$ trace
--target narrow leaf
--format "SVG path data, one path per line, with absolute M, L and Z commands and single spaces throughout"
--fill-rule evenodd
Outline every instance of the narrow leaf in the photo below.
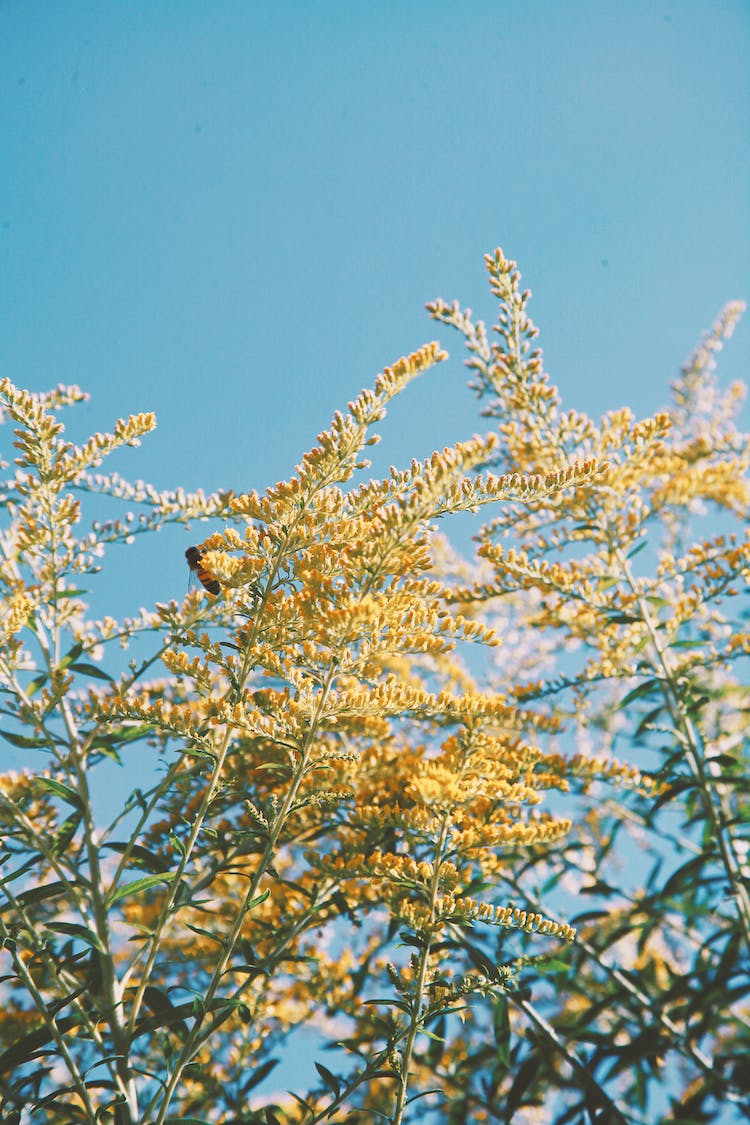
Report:
M 316 1061 L 314 1064 L 324 1083 L 329 1090 L 338 1098 L 340 1094 L 340 1080 L 327 1068 L 322 1064 Z
M 118 888 L 108 899 L 108 905 L 113 905 L 117 902 L 125 898 L 139 893 L 156 885 L 161 883 L 167 885 L 173 881 L 175 877 L 175 873 L 167 873 L 150 875 L 134 881 Z
M 59 666 L 60 670 L 65 670 L 73 664 L 83 652 L 83 644 L 77 641 L 71 648 L 65 656 L 61 659 Z M 63 595 L 58 595 L 58 601 L 61 596 Z
M 248 1079 L 245 1083 L 243 1089 L 243 1094 L 247 1093 L 261 1083 L 271 1072 L 278 1064 L 279 1059 L 270 1058 L 255 1068 Z
M 103 953 L 103 947 L 98 937 L 93 931 L 82 925 L 77 923 L 55 922 L 45 923 L 45 929 L 55 933 L 59 933 L 71 937 L 77 938 L 98 951 Z
M 105 843 L 103 846 L 119 854 L 123 854 L 129 850 L 133 864 L 152 872 L 164 872 L 168 870 L 167 862 L 163 857 L 141 845 L 130 845 L 120 842 Z
M 0 734 L 9 743 L 20 748 L 36 748 L 44 746 L 49 746 L 50 741 L 48 738 L 40 736 L 27 736 L 21 735 L 5 730 L 0 730 Z
M 83 811 L 83 803 L 78 793 L 66 785 L 56 780 L 40 776 L 37 780 L 39 785 L 47 789 L 77 810 L 82 813 Z
M 69 665 L 69 670 L 84 675 L 110 682 L 114 682 L 112 677 L 102 669 L 95 665 L 89 663 L 82 662 Z

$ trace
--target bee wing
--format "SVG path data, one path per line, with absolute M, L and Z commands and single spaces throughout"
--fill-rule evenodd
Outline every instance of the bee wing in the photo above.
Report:
M 197 587 L 198 579 L 198 567 L 200 556 L 199 552 L 195 547 L 191 546 L 185 552 L 185 557 L 189 568 L 188 587 L 188 592 Z
M 220 584 L 213 575 L 204 568 L 201 561 L 202 553 L 198 548 L 190 547 L 185 552 L 190 572 L 188 586 L 188 591 L 195 586 L 196 582 L 201 584 L 211 595 L 216 596 L 221 592 Z

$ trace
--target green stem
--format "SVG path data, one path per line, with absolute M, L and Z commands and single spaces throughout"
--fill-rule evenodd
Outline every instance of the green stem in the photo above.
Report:
M 425 937 L 419 956 L 416 980 L 412 998 L 410 1024 L 402 1052 L 401 1069 L 396 1103 L 391 1125 L 401 1125 L 406 1106 L 408 1082 L 417 1034 L 422 1029 L 425 1015 L 422 1006 L 422 999 L 425 991 L 432 947 L 432 937 Z M 435 860 L 430 885 L 430 928 L 435 924 L 436 907 L 440 881 L 441 862 L 449 827 L 448 816 L 444 815 L 435 851 Z
M 83 1077 L 70 1053 L 65 1037 L 57 1024 L 56 1018 L 48 1012 L 46 1003 L 23 960 L 12 951 L 11 955 L 14 970 L 21 980 L 41 1015 L 55 1042 L 87 1114 L 87 1118 L 91 1125 L 95 1125 L 96 1115 Z M 3 938 L 3 944 L 8 948 L 9 932 L 0 920 L 0 934 Z
M 233 954 L 235 946 L 259 888 L 261 881 L 266 874 L 285 823 L 307 769 L 319 722 L 325 707 L 334 680 L 337 664 L 333 662 L 320 695 L 306 735 L 297 769 L 272 825 L 266 844 L 232 927 L 224 941 L 221 955 L 213 970 L 210 982 L 203 999 L 202 1013 L 197 1016 L 165 1088 L 160 1109 L 154 1120 L 154 1125 L 163 1125 L 172 1097 L 184 1070 L 198 1049 L 201 1030 L 224 973 Z
M 101 978 L 102 1007 L 111 1031 L 113 1051 L 116 1061 L 116 1085 L 124 1100 L 118 1111 L 118 1124 L 128 1125 L 138 1114 L 136 1086 L 129 1068 L 128 1038 L 121 1020 L 122 998 L 110 938 L 107 896 L 99 861 L 99 850 L 86 769 L 86 756 L 73 714 L 66 699 L 61 698 L 58 705 L 68 741 L 69 755 L 81 804 L 84 843 L 89 871 L 90 901 L 99 948 L 98 955 Z M 48 521 L 52 581 L 50 646 L 38 639 L 44 650 L 50 676 L 60 664 L 61 626 L 58 613 L 59 585 L 63 576 L 58 564 L 57 549 L 58 542 L 55 503 L 57 492 L 49 486 L 49 474 L 40 466 L 41 493 L 40 505 Z
M 613 980 L 639 1004 L 645 1018 L 657 1021 L 672 1037 L 671 1043 L 677 1051 L 690 1057 L 704 1073 L 716 1079 L 717 1073 L 713 1060 L 689 1042 L 686 1033 L 659 1006 L 655 1005 L 652 998 L 624 972 L 604 959 L 603 953 L 578 933 L 575 943 Z M 541 904 L 523 892 L 517 883 L 513 883 L 514 888 L 531 903 L 535 903 L 535 909 L 541 909 Z
M 628 1125 L 628 1121 L 594 1078 L 587 1065 L 574 1054 L 544 1017 L 528 1001 L 518 998 L 511 992 L 510 999 L 534 1024 L 543 1034 L 548 1041 L 552 1043 L 584 1085 L 607 1112 L 606 1122 L 610 1125 Z
M 637 599 L 641 616 L 646 628 L 661 671 L 660 680 L 666 703 L 686 751 L 686 758 L 701 796 L 704 812 L 718 846 L 723 866 L 732 889 L 745 942 L 750 950 L 750 894 L 728 825 L 732 818 L 730 810 L 726 808 L 722 796 L 718 793 L 719 809 L 714 804 L 715 788 L 705 769 L 705 750 L 701 736 L 681 700 L 674 670 L 647 603 L 643 597 L 625 556 L 619 547 L 615 546 L 614 551 L 630 590 Z
M 206 790 L 197 811 L 174 877 L 168 889 L 156 924 L 150 936 L 149 951 L 131 1007 L 128 1028 L 132 1037 L 159 950 L 160 940 L 179 892 L 183 876 L 217 787 L 230 746 L 231 729 L 227 725 L 221 744 L 217 753 Z M 241 697 L 249 670 L 249 654 L 259 629 L 264 609 L 281 566 L 286 546 L 285 540 L 279 546 L 254 622 L 252 635 L 248 642 L 241 672 L 237 684 L 230 697 L 234 702 L 238 702 Z

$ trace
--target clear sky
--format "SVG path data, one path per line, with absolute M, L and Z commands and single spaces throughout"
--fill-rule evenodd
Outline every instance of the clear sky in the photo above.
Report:
M 287 476 L 320 429 L 387 363 L 438 335 L 453 359 L 409 389 L 384 426 L 377 471 L 486 428 L 468 391 L 459 339 L 428 320 L 423 303 L 437 296 L 455 298 L 492 320 L 481 255 L 499 244 L 523 269 L 549 370 L 569 405 L 595 414 L 627 403 L 643 415 L 664 403 L 668 382 L 725 300 L 750 294 L 750 4 L 745 0 L 540 0 L 480 2 L 301 2 L 0 0 L 0 371 L 33 390 L 76 381 L 93 395 L 72 431 L 77 439 L 130 411 L 156 410 L 160 427 L 140 449 L 119 456 L 117 469 L 160 486 L 260 488 Z M 177 530 L 131 549 L 129 577 L 112 609 L 119 614 L 185 592 L 184 538 Z M 723 355 L 726 379 L 749 372 L 750 328 L 745 323 Z M 114 573 L 126 573 L 122 551 Z

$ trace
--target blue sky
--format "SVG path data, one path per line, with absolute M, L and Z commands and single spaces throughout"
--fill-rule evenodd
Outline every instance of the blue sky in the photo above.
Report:
M 410 388 L 386 420 L 375 466 L 378 472 L 486 428 L 467 389 L 459 339 L 428 320 L 423 303 L 437 296 L 456 298 L 492 321 L 481 255 L 499 244 L 522 267 L 548 368 L 568 404 L 595 414 L 627 403 L 642 415 L 664 403 L 667 383 L 725 300 L 750 293 L 750 5 L 739 0 L 636 2 L 542 0 L 451 3 L 275 2 L 51 2 L 3 0 L 0 4 L 0 124 L 4 173 L 0 181 L 0 371 L 31 389 L 77 381 L 93 396 L 71 428 L 77 439 L 130 411 L 155 409 L 160 426 L 139 451 L 122 454 L 115 467 L 160 486 L 260 488 L 287 476 L 321 427 L 389 362 L 438 335 L 453 359 Z M 184 536 L 172 531 L 128 555 L 115 561 L 117 613 L 185 592 Z M 723 356 L 726 378 L 748 374 L 750 329 L 742 325 Z

